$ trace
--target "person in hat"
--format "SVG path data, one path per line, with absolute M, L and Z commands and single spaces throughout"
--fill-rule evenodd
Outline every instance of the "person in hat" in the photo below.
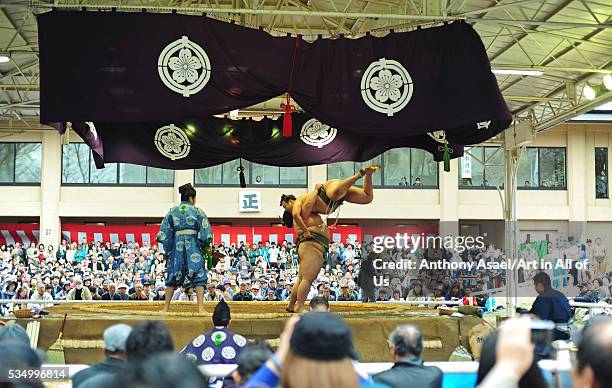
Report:
M 207 288 L 207 292 L 204 296 L 204 301 L 211 302 L 217 302 L 223 299 L 224 299 L 223 296 L 222 292 L 218 291 L 214 283 L 208 283 L 206 287 Z
M 92 300 L 92 296 L 89 289 L 83 285 L 83 280 L 79 277 L 75 277 L 74 280 L 75 287 L 69 291 L 66 297 L 66 300 Z
M 344 320 L 337 314 L 324 312 L 307 312 L 299 316 L 289 318 L 282 333 L 279 347 L 275 354 L 267 360 L 247 382 L 243 387 L 250 388 L 260 387 L 271 388 L 281 385 L 285 387 L 335 387 L 352 388 L 373 386 L 372 380 L 357 373 L 353 361 L 359 358 L 354 348 L 351 330 Z
M 180 351 L 181 354 L 198 365 L 213 364 L 236 364 L 235 358 L 239 355 L 248 341 L 242 336 L 233 332 L 229 328 L 231 321 L 231 314 L 230 309 L 225 300 L 221 300 L 215 307 L 212 319 L 214 327 L 211 331 L 201 334 L 195 338 Z
M 119 290 L 118 295 L 119 296 L 120 300 L 124 301 L 129 300 L 128 288 L 127 284 L 123 283 L 122 283 L 118 285 L 117 289 Z
M 272 302 L 278 301 L 278 300 L 273 290 L 269 289 L 268 288 L 265 301 Z
M 252 300 L 255 301 L 261 301 L 265 299 L 265 296 L 262 294 L 260 285 L 258 283 L 254 282 L 251 288 L 251 292 Z
M 592 286 L 590 281 L 584 281 L 580 283 L 579 282 L 578 287 L 580 292 L 574 299 L 575 302 L 590 303 L 594 303 L 598 301 L 597 296 L 592 290 Z
M 168 265 L 168 272 L 166 282 L 164 312 L 169 311 L 170 303 L 175 290 L 179 285 L 188 288 L 195 288 L 198 308 L 199 313 L 205 312 L 203 303 L 204 297 L 204 287 L 207 281 L 207 271 L 206 262 L 203 252 L 212 246 L 212 230 L 206 214 L 200 209 L 195 207 L 196 195 L 196 189 L 190 184 L 186 184 L 178 188 L 181 198 L 181 205 L 171 208 L 163 220 L 156 241 L 162 244 L 167 255 Z
M 67 281 L 67 280 L 62 283 L 62 289 L 56 294 L 55 299 L 58 300 L 65 300 L 67 296 L 71 289 L 71 285 L 70 281 Z
M 127 360 L 126 351 L 126 341 L 132 330 L 131 326 L 124 324 L 117 324 L 109 327 L 105 330 L 103 334 L 105 359 L 101 362 L 93 365 L 76 373 L 72 378 L 72 384 L 73 388 L 77 388 L 82 385 L 85 381 L 92 377 L 103 373 L 114 375 L 123 369 Z

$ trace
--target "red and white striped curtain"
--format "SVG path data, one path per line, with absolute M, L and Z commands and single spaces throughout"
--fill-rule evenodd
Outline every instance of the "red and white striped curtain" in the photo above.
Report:
M 62 238 L 70 242 L 81 243 L 84 239 L 88 242 L 136 242 L 141 245 L 156 245 L 155 239 L 159 230 L 159 226 L 119 225 L 111 225 L 107 226 L 72 224 L 62 224 Z M 297 237 L 293 230 L 279 226 L 218 226 L 212 225 L 215 244 L 225 243 L 226 245 L 244 242 L 248 244 L 267 241 L 281 243 L 285 240 L 289 242 L 295 243 Z M 336 242 L 359 241 L 370 238 L 374 235 L 389 235 L 393 236 L 397 233 L 406 233 L 410 235 L 423 233 L 427 235 L 437 233 L 438 226 L 434 224 L 410 227 L 380 227 L 338 226 L 330 230 L 331 240 Z M 0 244 L 14 245 L 17 241 L 28 247 L 31 242 L 39 243 L 39 224 L 0 224 Z
M 39 224 L 0 224 L 0 245 L 13 245 L 18 242 L 27 247 L 33 242 L 38 244 L 40 234 L 39 229 Z

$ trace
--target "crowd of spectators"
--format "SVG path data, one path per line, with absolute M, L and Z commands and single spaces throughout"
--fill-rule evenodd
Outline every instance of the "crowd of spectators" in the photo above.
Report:
M 17 243 L 13 246 L 0 245 L 0 299 L 12 299 L 13 303 L 0 304 L 0 314 L 7 315 L 14 309 L 36 307 L 42 309 L 51 305 L 54 300 L 163 300 L 166 274 L 166 258 L 156 245 L 151 246 L 128 243 L 93 242 L 69 243 L 63 240 L 59 247 L 32 244 L 26 248 Z M 391 249 L 375 255 L 371 243 L 348 241 L 331 243 L 325 263 L 308 296 L 309 300 L 319 295 L 330 301 L 354 301 L 455 300 L 484 307 L 489 293 L 506 285 L 504 270 L 480 270 L 418 269 L 422 262 L 433 262 L 441 259 L 451 262 L 499 262 L 505 260 L 501 250 L 491 245 L 486 248 L 466 250 L 460 253 L 446 249 L 429 248 L 424 250 Z M 215 260 L 208 276 L 206 301 L 230 300 L 239 301 L 288 301 L 292 284 L 297 280 L 298 261 L 295 245 L 286 241 L 280 243 L 266 242 L 249 245 L 245 243 L 215 246 L 215 250 L 223 254 L 223 258 Z M 606 300 L 610 295 L 609 273 L 567 271 L 551 277 L 567 284 L 573 281 L 583 292 L 577 296 L 586 301 Z M 581 252 L 597 256 L 608 253 L 598 247 L 599 241 L 591 248 L 589 240 L 587 249 L 583 250 L 578 246 L 575 260 L 582 260 Z M 177 288 L 173 300 L 186 301 L 194 299 L 193 290 Z M 376 263 L 407 262 L 415 263 L 414 269 L 393 269 L 388 265 L 381 269 Z M 519 272 L 520 281 L 529 281 L 535 273 Z M 535 253 L 528 247 L 520 254 L 527 258 Z M 19 303 L 20 299 L 40 300 L 40 303 Z

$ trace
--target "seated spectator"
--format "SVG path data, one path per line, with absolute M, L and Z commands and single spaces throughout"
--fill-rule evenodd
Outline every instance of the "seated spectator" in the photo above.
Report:
M 252 285 L 251 292 L 252 300 L 261 301 L 265 298 L 264 297 L 260 290 L 260 286 L 256 283 Z
M 130 294 L 128 299 L 131 300 L 143 301 L 148 299 L 147 295 L 145 295 L 142 283 L 136 283 L 134 293 Z
M 45 284 L 40 280 L 37 284 L 36 290 L 29 299 L 41 301 L 53 301 L 52 297 L 50 293 L 46 292 L 45 288 Z M 51 303 L 32 303 L 32 305 L 41 309 L 48 308 L 54 305 Z
M 478 306 L 478 302 L 477 298 L 473 295 L 472 296 L 472 291 L 470 287 L 466 287 L 464 290 L 464 295 L 462 299 L 462 304 L 465 305 Z
M 354 295 L 350 293 L 349 289 L 349 285 L 347 283 L 343 283 L 341 286 L 341 291 L 337 298 L 338 301 L 356 301 Z
M 29 299 L 30 291 L 29 287 L 25 284 L 22 285 L 22 286 L 18 288 L 14 297 L 13 298 L 13 302 L 14 300 L 12 307 L 13 310 L 26 309 L 31 309 L 31 307 L 28 303 L 22 302 L 20 304 L 19 300 L 25 300 Z
M 421 356 L 424 344 L 424 338 L 418 326 L 411 324 L 404 324 L 397 327 L 389 336 L 389 342 L 392 346 L 391 351 L 393 356 L 394 366 L 390 369 L 373 376 L 374 381 L 382 383 L 394 388 L 417 386 L 423 388 L 441 388 L 443 373 L 439 368 L 431 366 L 424 366 Z
M 603 300 L 607 298 L 608 294 L 608 290 L 604 287 L 603 286 L 603 280 L 600 278 L 598 278 L 593 280 L 593 294 L 597 299 L 598 300 Z
M 62 289 L 57 293 L 55 299 L 60 300 L 66 300 L 66 298 L 71 289 L 71 284 L 69 281 L 65 281 L 62 285 Z
M 463 297 L 463 293 L 461 292 L 461 288 L 459 284 L 458 283 L 454 283 L 449 289 L 448 293 L 445 295 L 444 299 L 453 301 L 457 300 L 461 300 Z
M 330 308 L 329 307 L 329 301 L 325 298 L 321 296 L 318 296 L 314 297 L 310 300 L 309 305 L 310 311 L 321 312 L 328 312 Z
M 401 291 L 399 290 L 394 290 L 393 293 L 392 298 L 389 300 L 395 302 L 400 302 L 405 300 L 401 297 Z
M 376 299 L 377 302 L 382 302 L 387 301 L 390 299 L 387 297 L 387 293 L 385 289 L 384 288 L 379 290 L 379 295 Z
M 320 290 L 321 294 L 319 295 L 329 301 L 334 299 L 331 294 L 331 291 L 328 285 L 326 284 L 324 284 L 321 288 Z
M 408 293 L 407 300 L 425 300 L 426 298 L 426 294 L 420 281 L 415 281 L 412 285 L 411 289 Z
M 73 388 L 77 388 L 88 379 L 100 373 L 115 374 L 119 372 L 124 366 L 127 359 L 126 352 L 126 341 L 132 330 L 131 326 L 124 324 L 117 324 L 111 326 L 105 330 L 103 335 L 104 343 L 105 360 L 99 363 L 93 365 L 76 373 L 72 378 Z
M 331 313 L 313 312 L 307 312 L 299 317 L 295 315 L 289 319 L 281 336 L 280 346 L 274 355 L 247 381 L 245 388 L 271 388 L 280 385 L 287 388 L 302 387 L 332 387 L 353 388 L 367 386 L 371 382 L 358 374 L 353 365 L 353 359 L 357 358 L 353 345 L 351 330 L 339 315 Z
M 250 292 L 248 292 L 248 283 L 245 281 L 241 282 L 240 283 L 239 288 L 239 292 L 234 295 L 232 299 L 234 300 L 232 301 L 250 301 L 254 300 Z
M 211 302 L 217 302 L 223 299 L 223 297 L 222 293 L 218 291 L 214 283 L 210 283 L 208 284 L 207 285 L 207 291 L 205 295 L 204 296 L 204 301 Z
M 75 287 L 69 291 L 66 297 L 66 300 L 92 300 L 92 296 L 90 290 L 83 285 L 83 280 L 79 277 L 75 277 L 74 280 Z
M 612 380 L 612 338 L 612 318 L 609 316 L 598 316 L 590 319 L 581 333 L 578 343 L 578 348 L 576 362 L 573 369 L 572 378 L 572 386 L 577 388 L 582 387 L 600 388 L 609 387 Z
M 117 287 L 120 300 L 125 301 L 129 299 L 129 294 L 127 293 L 128 287 L 125 283 L 122 283 L 117 286 Z
M 119 294 L 117 293 L 116 289 L 116 285 L 115 283 L 111 283 L 109 284 L 108 285 L 108 291 L 103 294 L 102 293 L 101 300 L 122 300 Z
M 164 301 L 165 299 L 165 288 L 163 287 L 156 287 L 153 293 L 154 295 L 152 299 L 152 300 L 157 301 Z
M 230 309 L 225 300 L 221 300 L 216 306 L 213 315 L 212 319 L 214 327 L 211 331 L 198 336 L 183 348 L 180 352 L 184 356 L 198 365 L 215 364 L 230 364 L 235 363 L 236 356 L 239 355 L 246 344 L 246 339 L 242 336 L 233 332 L 229 328 L 231 321 L 231 314 Z
M 266 301 L 278 301 L 278 300 L 275 294 L 274 290 L 270 289 L 268 290 L 267 291 L 267 296 L 265 300 Z
M 224 379 L 222 388 L 236 388 L 240 387 L 242 383 L 246 382 L 273 354 L 271 348 L 264 342 L 259 342 L 246 345 L 242 352 L 236 358 L 237 368 L 229 375 Z
M 126 367 L 118 376 L 116 385 L 124 387 L 157 388 L 177 387 L 186 388 L 200 388 L 208 386 L 205 376 L 202 374 L 194 364 L 186 361 L 182 356 L 166 352 L 153 355 L 144 363 Z
M 555 322 L 558 326 L 555 330 L 555 340 L 562 339 L 564 340 L 569 339 L 569 333 L 561 328 L 560 324 L 567 324 L 573 315 L 569 302 L 566 296 L 560 292 L 552 288 L 551 284 L 551 280 L 548 274 L 544 272 L 540 272 L 533 277 L 535 291 L 539 294 L 533 303 L 530 312 L 542 320 L 549 320 Z
M 584 281 L 578 284 L 579 293 L 574 299 L 575 302 L 588 303 L 594 303 L 598 301 L 598 295 L 592 291 L 591 284 L 589 281 Z

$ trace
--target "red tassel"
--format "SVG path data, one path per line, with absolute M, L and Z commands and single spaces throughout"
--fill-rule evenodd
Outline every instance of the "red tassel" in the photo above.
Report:
M 288 92 L 286 95 L 287 100 L 286 104 L 281 102 L 281 108 L 284 109 L 283 120 L 283 128 L 282 133 L 283 137 L 289 138 L 292 137 L 292 120 L 291 113 L 296 111 L 296 107 L 291 104 L 290 94 Z

